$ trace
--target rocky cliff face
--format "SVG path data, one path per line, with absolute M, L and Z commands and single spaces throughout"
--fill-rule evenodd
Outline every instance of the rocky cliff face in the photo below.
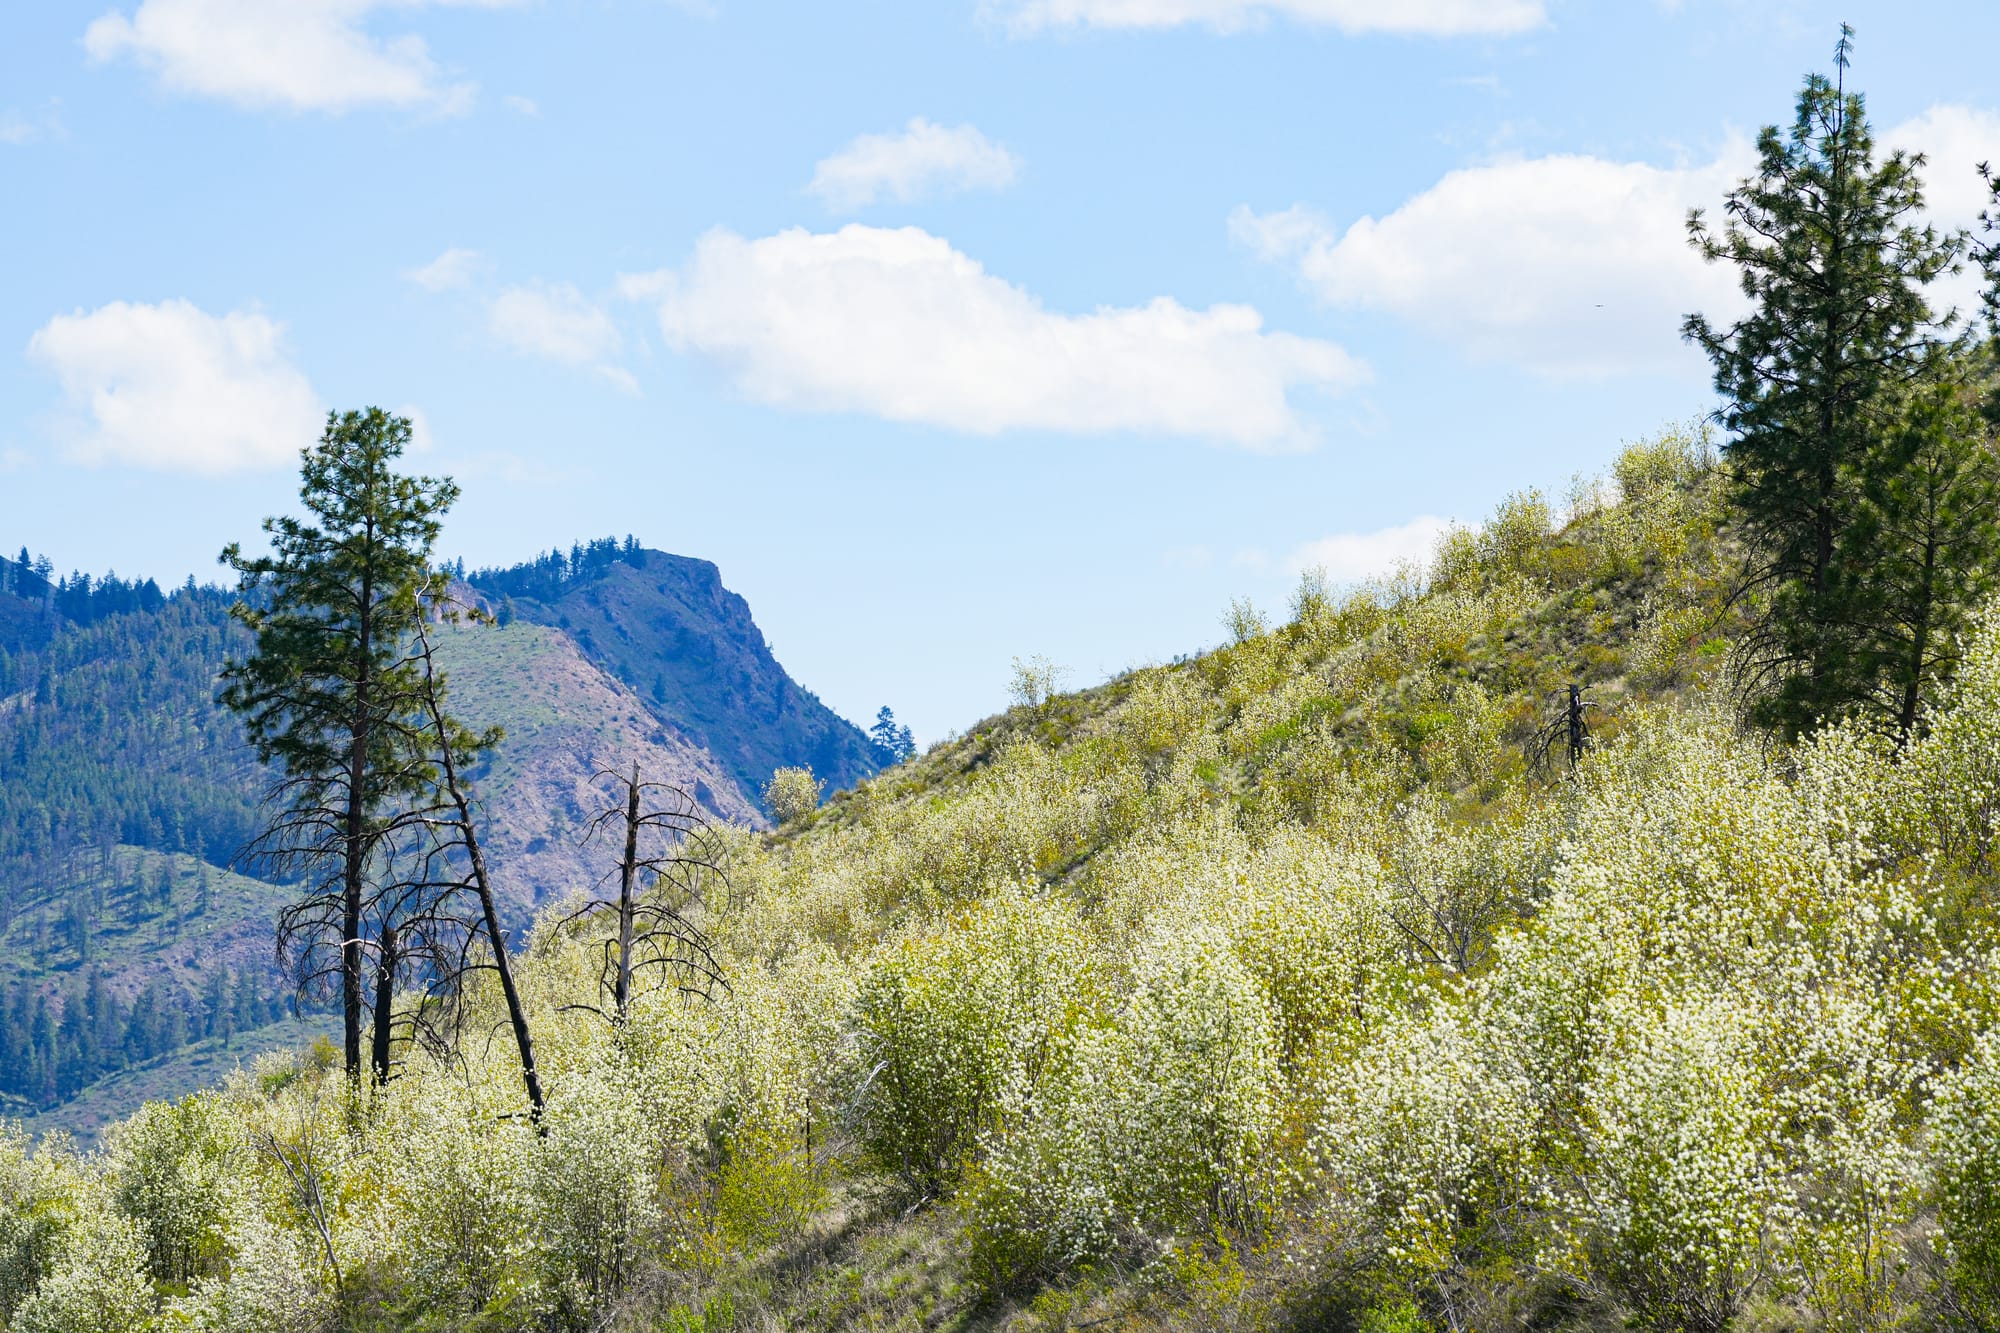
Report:
M 807 763 L 832 788 L 846 788 L 879 767 L 865 735 L 792 680 L 773 657 L 743 598 L 725 587 L 714 563 L 642 548 L 623 552 L 583 575 L 514 595 L 506 572 L 491 577 L 473 576 L 473 586 L 493 605 L 521 619 L 564 631 L 585 655 L 627 685 L 662 726 L 710 752 L 738 786 L 754 800 L 777 767 Z
M 765 821 L 754 800 L 738 786 L 714 755 L 659 720 L 632 690 L 585 657 L 571 638 L 557 629 L 517 621 L 509 626 L 468 626 L 448 631 L 440 644 L 454 714 L 476 728 L 499 724 L 506 738 L 476 778 L 485 816 L 483 838 L 492 856 L 495 882 L 518 920 L 548 902 L 599 883 L 620 849 L 600 841 L 585 843 L 589 822 L 612 798 L 604 770 L 627 772 L 636 764 L 644 779 L 679 784 L 718 821 L 759 826 Z

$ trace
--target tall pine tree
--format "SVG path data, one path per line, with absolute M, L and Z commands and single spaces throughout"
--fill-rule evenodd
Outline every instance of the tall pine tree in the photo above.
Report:
M 1867 705 L 1884 657 L 1870 638 L 1869 581 L 1883 524 L 1864 521 L 1872 473 L 1894 465 L 1885 459 L 1903 405 L 1938 373 L 1952 346 L 1950 313 L 1940 318 L 1927 302 L 1924 286 L 1961 263 L 1966 238 L 1922 223 L 1921 157 L 1892 152 L 1878 163 L 1862 97 L 1844 90 L 1853 33 L 1843 25 L 1833 82 L 1815 73 L 1804 82 L 1789 132 L 1768 126 L 1758 138 L 1758 172 L 1730 193 L 1719 233 L 1696 210 L 1688 220 L 1691 241 L 1707 260 L 1736 264 L 1751 312 L 1723 329 L 1698 313 L 1685 319 L 1683 333 L 1710 355 L 1729 433 L 1725 460 L 1752 563 L 1745 585 L 1764 594 L 1766 610 L 1751 640 L 1751 685 L 1759 719 L 1792 736 Z
M 280 764 L 279 815 L 259 850 L 307 877 L 306 897 L 281 922 L 302 976 L 334 979 L 343 1015 L 345 1068 L 351 1078 L 360 1075 L 369 943 L 363 936 L 371 864 L 401 802 L 424 791 L 433 777 L 421 733 L 412 724 L 425 682 L 407 649 L 424 608 L 421 593 L 441 519 L 459 492 L 449 479 L 403 476 L 393 469 L 411 438 L 409 421 L 374 408 L 329 416 L 321 441 L 303 451 L 300 499 L 310 518 L 274 517 L 264 521 L 272 553 L 252 559 L 231 543 L 221 558 L 239 574 L 242 597 L 232 612 L 257 635 L 253 653 L 224 667 L 221 701 L 243 717 L 247 736 L 262 760 Z

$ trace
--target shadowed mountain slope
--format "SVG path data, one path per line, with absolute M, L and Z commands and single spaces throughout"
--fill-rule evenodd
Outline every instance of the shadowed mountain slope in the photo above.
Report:
M 606 540 L 509 569 L 474 571 L 468 581 L 499 612 L 566 631 L 584 654 L 636 691 L 655 715 L 713 754 L 737 785 L 755 798 L 778 766 L 806 764 L 833 789 L 848 787 L 878 769 L 866 735 L 792 680 L 773 657 L 743 598 L 725 587 L 714 563 Z

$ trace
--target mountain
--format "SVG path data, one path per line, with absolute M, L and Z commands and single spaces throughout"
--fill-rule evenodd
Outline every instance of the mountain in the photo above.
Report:
M 755 796 L 780 766 L 806 764 L 832 789 L 848 787 L 881 767 L 865 734 L 791 679 L 773 657 L 743 598 L 724 587 L 716 564 L 605 538 L 511 568 L 474 571 L 467 580 L 504 619 L 516 617 L 564 631 L 587 657 L 640 694 L 654 713 L 715 757 L 741 789 Z
M 445 631 L 438 644 L 453 713 L 473 727 L 502 725 L 506 738 L 477 776 L 495 882 L 519 923 L 547 901 L 597 884 L 607 867 L 605 846 L 583 844 L 588 824 L 609 800 L 598 774 L 637 766 L 649 779 L 679 783 L 718 821 L 756 827 L 765 821 L 753 797 L 734 781 L 715 756 L 695 743 L 626 685 L 595 665 L 566 632 L 517 619 L 508 625 L 467 625 Z
M 219 1052 L 249 1050 L 231 1039 L 285 1013 L 290 989 L 274 964 L 273 920 L 291 892 L 235 861 L 256 830 L 266 775 L 248 751 L 236 720 L 213 703 L 215 676 L 226 657 L 248 651 L 248 635 L 228 617 L 231 594 L 190 584 L 166 596 L 152 582 L 54 575 L 45 562 L 0 559 L 0 1106 L 51 1108 L 142 1068 L 154 1093 L 214 1066 L 174 1052 L 207 1041 Z M 790 680 L 771 657 L 743 599 L 723 588 L 714 565 L 641 549 L 633 542 L 608 569 L 535 582 L 502 570 L 479 593 L 508 623 L 447 628 L 438 643 L 453 711 L 472 726 L 502 725 L 507 738 L 475 775 L 494 876 L 509 927 L 523 928 L 543 904 L 598 882 L 610 851 L 583 843 L 589 822 L 607 800 L 596 774 L 638 765 L 647 777 L 681 783 L 717 821 L 762 827 L 756 792 L 775 766 L 804 763 L 836 778 L 870 771 L 861 734 Z M 87 1124 L 103 1117 L 86 1107 L 68 1110 L 64 1123 Z

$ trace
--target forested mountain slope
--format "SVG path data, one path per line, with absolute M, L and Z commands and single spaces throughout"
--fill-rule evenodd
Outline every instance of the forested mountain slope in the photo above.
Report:
M 743 598 L 724 587 L 715 564 L 606 538 L 512 568 L 472 571 L 468 581 L 497 613 L 559 628 L 571 637 L 584 654 L 638 693 L 661 720 L 716 756 L 738 787 L 756 797 L 779 766 L 806 765 L 833 788 L 848 787 L 880 766 L 863 732 L 791 680 L 772 655 Z
M 292 890 L 253 878 L 263 868 L 237 860 L 258 829 L 266 775 L 244 744 L 238 720 L 215 705 L 215 674 L 227 656 L 247 652 L 248 636 L 228 618 L 231 594 L 190 585 L 165 596 L 153 583 L 65 576 L 28 560 L 0 560 L 0 1105 L 49 1109 L 119 1069 L 163 1060 L 182 1045 L 266 1023 L 287 1009 L 292 988 L 273 958 L 273 921 Z M 476 726 L 501 725 L 509 735 L 478 775 L 478 794 L 492 821 L 495 881 L 509 925 L 525 925 L 539 905 L 594 883 L 607 869 L 605 848 L 581 846 L 588 823 L 608 796 L 591 781 L 604 768 L 683 783 L 715 819 L 762 824 L 754 792 L 690 736 L 730 734 L 731 708 L 753 700 L 709 694 L 701 719 L 682 721 L 672 700 L 642 696 L 578 648 L 577 636 L 623 643 L 625 670 L 646 671 L 640 640 L 665 654 L 683 645 L 643 627 L 636 639 L 617 628 L 625 603 L 597 606 L 581 634 L 528 621 L 447 630 L 439 644 L 456 711 Z M 831 752 L 774 727 L 771 718 L 818 705 L 764 656 L 766 698 L 738 718 L 754 750 L 794 764 Z M 711 565 L 680 562 L 707 571 L 721 616 L 713 635 L 763 650 L 742 600 L 721 592 Z M 660 658 L 651 670 L 694 681 L 717 657 L 702 649 L 693 665 Z M 684 607 L 681 638 L 696 643 L 699 606 Z M 850 725 L 822 719 L 826 736 Z
M 1605 486 L 1509 500 L 1484 527 L 1447 536 L 1428 568 L 1352 593 L 1306 581 L 1283 624 L 1237 605 L 1227 646 L 1073 695 L 1037 696 L 773 833 L 730 832 L 726 874 L 652 889 L 728 982 L 692 999 L 671 970 L 641 989 L 623 1026 L 604 1021 L 604 931 L 546 912 L 518 972 L 549 1108 L 531 1122 L 513 1050 L 477 1040 L 436 1057 L 414 1048 L 386 1088 L 351 1087 L 324 1059 L 271 1060 L 218 1094 L 145 1109 L 88 1158 L 0 1142 L 0 1183 L 61 1222 L 15 1299 L 39 1318 L 93 1296 L 105 1326 L 723 1329 L 1003 1327 L 1450 1329 L 1984 1328 L 2000 1298 L 2000 992 L 1995 853 L 2000 844 L 2000 616 L 1981 621 L 1952 692 L 1905 747 L 1851 725 L 1788 748 L 1740 726 L 1726 595 L 1738 574 L 1712 460 L 1700 440 L 1671 438 L 1627 451 Z M 1563 707 L 1576 683 L 1591 736 L 1572 767 Z M 472 1030 L 501 1021 L 496 995 L 476 985 Z

